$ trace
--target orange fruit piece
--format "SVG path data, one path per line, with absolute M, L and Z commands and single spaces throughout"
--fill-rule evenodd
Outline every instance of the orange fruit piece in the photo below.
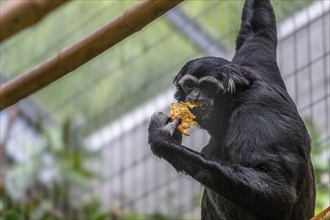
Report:
M 191 113 L 190 110 L 191 109 L 197 107 L 199 107 L 199 105 L 190 102 L 184 103 L 186 102 L 180 102 L 178 103 L 173 103 L 171 104 L 170 115 L 172 121 L 175 119 L 179 118 L 181 119 L 181 123 L 177 126 L 177 129 L 183 134 L 187 136 L 189 136 L 189 134 L 188 129 L 189 129 L 191 125 L 198 127 L 198 123 L 195 121 L 193 120 L 197 117 Z

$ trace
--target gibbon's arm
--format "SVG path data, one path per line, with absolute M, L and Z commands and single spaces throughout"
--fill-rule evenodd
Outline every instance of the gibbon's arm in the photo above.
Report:
M 241 27 L 236 39 L 236 53 L 234 59 L 238 55 L 242 54 L 255 53 L 257 49 L 267 49 L 267 52 L 271 52 L 276 61 L 277 35 L 277 28 L 275 15 L 272 7 L 269 0 L 246 0 L 243 8 L 241 20 Z M 253 47 L 252 51 L 251 48 L 252 45 Z M 246 46 L 251 46 L 248 48 Z M 249 52 L 246 49 L 250 50 Z
M 295 191 L 280 178 L 281 175 L 275 174 L 276 178 L 272 177 L 271 173 L 267 173 L 259 169 L 251 167 L 244 167 L 237 164 L 233 165 L 219 162 L 201 153 L 195 151 L 183 146 L 177 141 L 172 136 L 176 128 L 177 122 L 169 122 L 167 114 L 159 112 L 153 115 L 149 127 L 149 142 L 151 149 L 155 155 L 166 160 L 178 171 L 187 174 L 208 188 L 231 201 L 253 215 L 263 217 L 269 217 L 270 220 L 272 215 L 277 216 L 281 213 L 285 215 L 290 212 L 295 198 Z

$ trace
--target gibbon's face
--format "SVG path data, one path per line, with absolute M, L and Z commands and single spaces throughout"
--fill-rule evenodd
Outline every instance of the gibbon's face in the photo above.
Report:
M 196 116 L 196 120 L 201 126 L 210 118 L 212 111 L 218 106 L 222 105 L 216 102 L 226 93 L 233 94 L 237 85 L 247 85 L 248 81 L 241 73 L 239 68 L 236 65 L 229 61 L 218 57 L 203 57 L 190 61 L 186 64 L 183 67 L 174 79 L 174 83 L 177 89 L 175 97 L 178 101 L 191 102 L 199 105 L 200 107 L 192 109 L 192 113 Z
M 196 117 L 196 122 L 201 123 L 208 117 L 212 111 L 214 107 L 214 100 L 220 91 L 223 91 L 224 87 L 217 79 L 211 76 L 206 76 L 199 78 L 192 75 L 184 75 L 178 82 L 178 86 L 181 88 L 185 95 L 185 102 L 191 102 L 199 105 L 199 107 L 191 110 Z

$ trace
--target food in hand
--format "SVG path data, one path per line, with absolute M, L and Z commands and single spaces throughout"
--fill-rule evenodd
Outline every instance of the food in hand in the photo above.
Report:
M 184 103 L 186 102 L 181 102 L 179 103 L 172 103 L 171 105 L 170 116 L 172 121 L 175 119 L 179 118 L 181 119 L 181 123 L 177 126 L 177 129 L 183 134 L 187 136 L 189 136 L 189 134 L 188 129 L 189 129 L 191 125 L 198 126 L 198 123 L 195 121 L 193 120 L 197 117 L 190 112 L 190 109 L 197 107 L 199 107 L 199 105 L 190 102 Z

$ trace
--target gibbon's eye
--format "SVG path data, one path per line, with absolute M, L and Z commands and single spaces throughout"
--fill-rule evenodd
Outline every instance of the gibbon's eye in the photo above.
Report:
M 190 93 L 192 90 L 196 88 L 198 81 L 199 80 L 195 77 L 188 74 L 184 76 L 179 80 L 178 84 L 186 93 Z
M 213 83 L 207 83 L 206 88 L 207 91 L 212 92 L 216 91 L 217 90 L 217 86 Z
M 218 85 L 212 82 L 206 81 L 208 82 L 203 82 L 201 86 L 202 86 L 202 89 L 206 94 L 211 95 L 212 95 L 216 94 L 219 90 L 219 89 Z
M 195 82 L 192 80 L 189 79 L 185 81 L 183 85 L 186 90 L 190 90 L 194 88 L 195 86 Z

